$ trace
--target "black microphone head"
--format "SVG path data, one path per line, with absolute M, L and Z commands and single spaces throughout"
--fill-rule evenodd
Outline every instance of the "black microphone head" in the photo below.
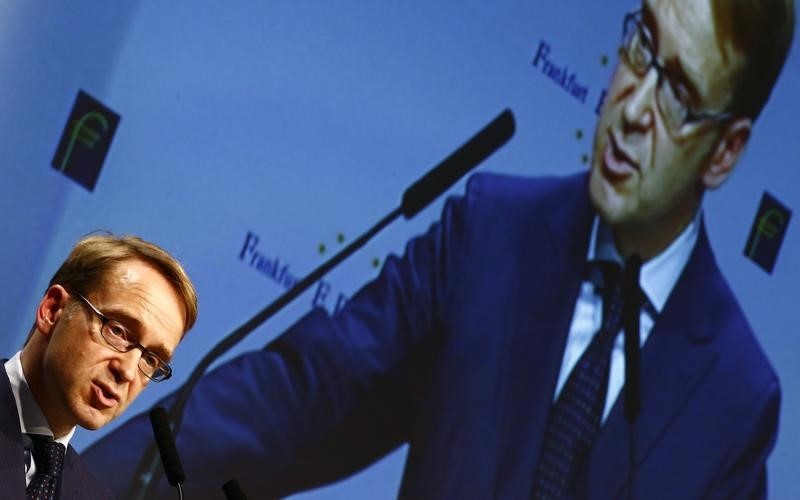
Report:
M 626 260 L 624 272 L 623 292 L 624 298 L 623 309 L 625 366 L 624 405 L 624 413 L 627 421 L 632 424 L 637 420 L 641 410 L 641 380 L 640 325 L 639 318 L 642 305 L 645 298 L 640 286 L 640 275 L 642 264 L 642 258 L 637 254 L 633 254 Z
M 150 418 L 155 438 L 167 478 L 172 487 L 185 482 L 185 474 L 183 470 L 172 433 L 169 418 L 166 409 L 162 407 L 156 407 L 150 411 Z
M 637 311 L 641 305 L 640 274 L 643 261 L 639 254 L 634 253 L 627 258 L 625 262 L 623 288 L 626 303 Z
M 632 253 L 634 254 L 629 255 L 625 263 L 625 267 L 631 274 L 635 274 L 639 272 L 643 263 L 641 256 L 637 253 Z
M 234 478 L 226 482 L 222 487 L 224 493 L 227 500 L 247 500 L 247 496 L 246 496 L 237 479 Z
M 516 127 L 513 114 L 509 108 L 502 112 L 480 131 L 449 156 L 412 185 L 403 194 L 401 205 L 401 210 L 405 218 L 409 219 L 415 215 L 469 171 L 480 163 L 502 146 L 513 136 Z

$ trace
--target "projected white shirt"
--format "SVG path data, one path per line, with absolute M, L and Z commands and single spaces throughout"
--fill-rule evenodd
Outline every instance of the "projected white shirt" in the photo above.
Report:
M 640 285 L 657 313 L 661 312 L 668 298 L 689 258 L 697 240 L 699 229 L 700 211 L 670 246 L 657 256 L 642 265 L 640 277 Z M 602 299 L 591 282 L 584 281 L 576 303 L 554 397 L 557 398 L 570 372 L 601 326 L 602 318 Z M 608 389 L 602 419 L 605 421 L 624 383 L 625 366 L 624 347 L 624 336 L 621 329 L 615 340 L 610 368 Z M 610 228 L 601 222 L 599 217 L 595 217 L 588 251 L 587 260 L 598 258 L 622 263 L 622 259 L 616 249 Z M 640 315 L 640 346 L 644 345 L 652 329 L 655 319 L 643 308 Z

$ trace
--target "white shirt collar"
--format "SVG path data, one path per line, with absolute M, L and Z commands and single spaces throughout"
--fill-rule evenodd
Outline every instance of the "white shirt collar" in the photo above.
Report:
M 12 358 L 6 361 L 4 365 L 16 403 L 21 433 L 26 434 L 36 434 L 53 436 L 53 432 L 32 393 L 24 375 L 19 350 Z M 67 447 L 77 428 L 73 427 L 66 435 L 54 440 Z
M 642 265 L 640 277 L 640 285 L 657 312 L 662 311 L 670 294 L 690 257 L 699 235 L 700 217 L 700 210 L 682 232 L 665 250 Z M 615 246 L 612 232 L 610 227 L 604 223 L 596 216 L 593 225 L 587 260 L 601 258 L 622 264 L 622 259 Z

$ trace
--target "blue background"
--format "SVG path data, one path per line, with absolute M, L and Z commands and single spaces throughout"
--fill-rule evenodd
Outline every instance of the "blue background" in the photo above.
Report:
M 249 230 L 260 236 L 259 251 L 288 265 L 291 273 L 299 278 L 341 247 L 337 235 L 348 241 L 398 205 L 404 188 L 506 107 L 514 109 L 518 134 L 480 169 L 531 175 L 571 173 L 586 168 L 582 156 L 590 154 L 597 102 L 612 73 L 624 14 L 638 5 L 634 2 L 449 0 L 393 2 L 194 1 L 54 2 L 8 1 L 0 5 L 0 233 L 5 241 L 0 279 L 0 351 L 8 356 L 18 349 L 31 326 L 34 308 L 54 271 L 80 236 L 97 229 L 138 234 L 162 245 L 183 261 L 199 292 L 201 317 L 173 360 L 176 376 L 166 384 L 151 385 L 131 407 L 131 413 L 145 410 L 155 399 L 179 386 L 201 355 L 223 336 L 279 295 L 284 289 L 237 257 Z M 719 261 L 784 385 L 779 439 L 769 463 L 769 487 L 774 498 L 792 498 L 800 488 L 800 364 L 796 361 L 800 348 L 796 324 L 799 238 L 796 222 L 791 223 L 772 276 L 743 257 L 744 246 L 761 196 L 766 189 L 791 209 L 800 206 L 800 140 L 795 120 L 800 110 L 800 50 L 796 39 L 787 65 L 733 178 L 704 202 L 709 233 Z M 123 116 L 95 190 L 91 193 L 49 166 L 78 89 L 83 89 Z M 331 286 L 325 306 L 332 308 L 338 293 L 349 295 L 378 272 L 372 261 L 401 250 L 407 238 L 424 230 L 439 214 L 441 199 L 410 222 L 397 222 L 324 280 Z M 397 493 L 405 450 L 401 449 L 353 479 L 294 498 L 393 498 Z M 585 104 L 578 101 L 531 64 L 541 42 L 550 44 L 549 60 L 573 73 L 588 90 Z M 315 290 L 305 294 L 231 353 L 262 346 L 311 307 Z M 72 441 L 79 451 L 120 422 L 93 433 L 80 430 Z

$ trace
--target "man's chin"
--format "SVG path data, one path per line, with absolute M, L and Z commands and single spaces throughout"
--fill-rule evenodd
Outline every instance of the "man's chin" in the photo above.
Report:
M 592 179 L 590 183 L 590 197 L 592 205 L 594 209 L 605 223 L 612 227 L 616 227 L 624 224 L 630 217 L 628 204 L 625 195 L 607 184 L 600 175 L 597 179 Z
M 591 202 L 596 211 L 601 214 L 606 214 L 612 211 L 614 207 L 622 202 L 620 193 L 618 193 L 614 186 L 608 183 L 601 173 L 596 168 L 591 171 L 589 186 L 590 196 Z
M 107 424 L 117 416 L 110 412 L 102 410 L 89 406 L 78 415 L 78 425 L 88 430 L 96 430 Z

